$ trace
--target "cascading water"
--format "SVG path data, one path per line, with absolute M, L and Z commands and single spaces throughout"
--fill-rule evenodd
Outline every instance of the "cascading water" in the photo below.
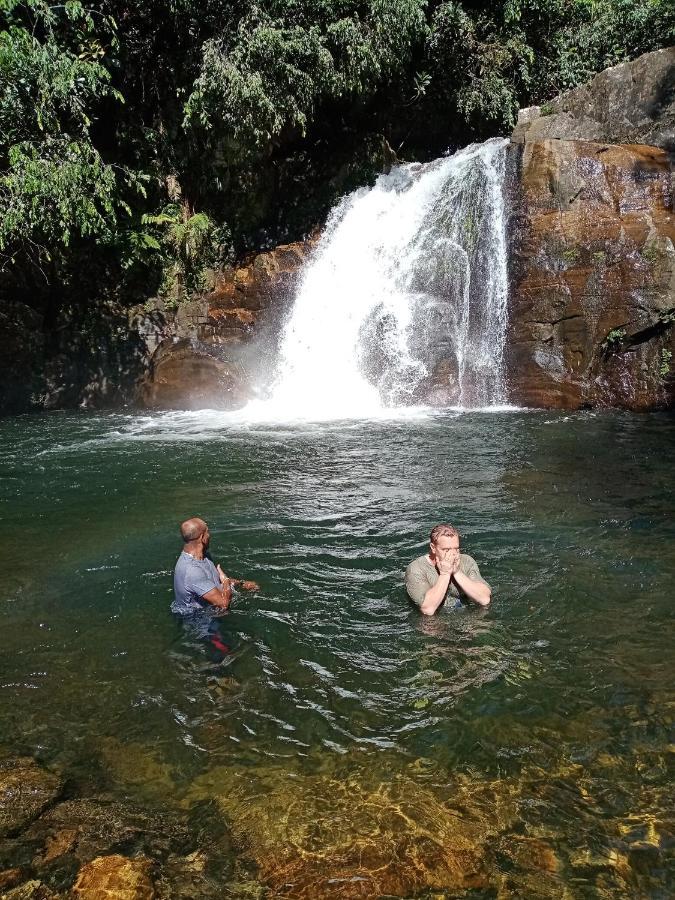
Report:
M 507 306 L 507 271 L 503 188 L 506 141 L 498 139 L 465 148 L 452 156 L 426 165 L 408 164 L 380 177 L 373 188 L 349 195 L 333 211 L 316 252 L 303 277 L 282 339 L 280 358 L 270 399 L 262 405 L 276 417 L 335 418 L 381 414 L 383 409 L 430 402 L 443 406 L 481 407 L 505 403 L 503 360 Z

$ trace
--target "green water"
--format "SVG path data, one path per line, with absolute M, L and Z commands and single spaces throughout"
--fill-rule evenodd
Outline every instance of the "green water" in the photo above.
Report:
M 1 422 L 0 740 L 4 748 L 30 754 L 68 774 L 81 790 L 106 790 L 140 802 L 181 807 L 212 797 L 233 830 L 235 851 L 267 896 L 671 896 L 673 825 L 668 765 L 672 758 L 672 591 L 675 568 L 673 489 L 674 419 L 660 414 L 510 412 L 436 416 L 400 421 L 297 426 L 237 425 L 215 414 L 142 417 L 91 414 L 21 417 Z M 211 524 L 213 555 L 231 576 L 258 580 L 260 594 L 242 594 L 219 624 L 230 653 L 224 656 L 185 632 L 169 611 L 179 520 L 198 514 Z M 407 602 L 400 583 L 405 564 L 422 552 L 432 524 L 452 521 L 494 592 L 490 610 L 458 610 L 423 620 Z

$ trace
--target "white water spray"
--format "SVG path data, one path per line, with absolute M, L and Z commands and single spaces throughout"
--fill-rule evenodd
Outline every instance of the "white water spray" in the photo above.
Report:
M 350 194 L 335 208 L 301 283 L 282 338 L 280 360 L 269 400 L 256 404 L 258 413 L 277 419 L 329 419 L 380 415 L 388 409 L 428 402 L 446 406 L 487 407 L 505 403 L 503 357 L 507 309 L 507 269 L 503 188 L 506 140 L 491 140 L 427 165 L 409 164 L 380 177 L 374 187 Z

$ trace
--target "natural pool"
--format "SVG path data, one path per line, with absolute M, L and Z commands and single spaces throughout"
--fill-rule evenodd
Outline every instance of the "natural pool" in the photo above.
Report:
M 63 778 L 63 797 L 102 797 L 181 818 L 183 854 L 202 846 L 208 857 L 192 890 L 157 875 L 166 896 L 263 897 L 670 897 L 673 891 L 673 823 L 668 764 L 672 759 L 672 598 L 675 569 L 673 482 L 675 419 L 665 414 L 513 412 L 441 413 L 398 420 L 287 426 L 236 424 L 216 412 L 157 416 L 49 414 L 1 421 L 0 742 L 5 753 L 30 755 Z M 224 657 L 192 639 L 170 615 L 171 572 L 179 547 L 176 523 L 189 515 L 201 515 L 211 524 L 213 555 L 231 576 L 255 578 L 262 592 L 241 595 L 220 626 L 231 651 Z M 429 528 L 439 520 L 453 521 L 495 592 L 490 610 L 462 610 L 423 620 L 407 603 L 400 581 L 405 564 L 423 551 Z M 14 833 L 0 843 L 0 866 L 33 865 L 37 839 Z M 45 869 L 44 881 L 64 891 L 75 876 L 67 852 Z M 180 854 L 175 847 L 148 848 L 138 839 L 131 850 L 153 854 L 159 872 Z

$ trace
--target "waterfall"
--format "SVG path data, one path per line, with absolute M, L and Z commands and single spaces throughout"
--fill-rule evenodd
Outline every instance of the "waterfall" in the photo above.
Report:
M 425 165 L 407 164 L 379 177 L 373 189 L 362 189 L 344 198 L 331 215 L 315 253 L 304 274 L 281 340 L 280 356 L 270 398 L 262 404 L 275 418 L 335 418 L 381 414 L 383 409 L 430 403 L 437 406 L 482 407 L 505 403 L 503 361 L 507 308 L 507 269 L 503 188 L 506 140 L 494 139 Z

